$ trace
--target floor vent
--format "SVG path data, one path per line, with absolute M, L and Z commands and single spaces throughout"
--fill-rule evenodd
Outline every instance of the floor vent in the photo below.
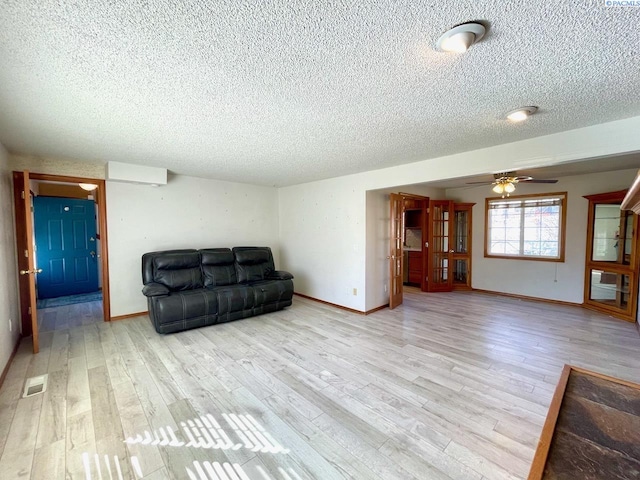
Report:
M 23 398 L 26 398 L 35 395 L 43 393 L 46 389 L 47 386 L 48 374 L 44 374 L 44 375 L 28 378 L 25 383 Z

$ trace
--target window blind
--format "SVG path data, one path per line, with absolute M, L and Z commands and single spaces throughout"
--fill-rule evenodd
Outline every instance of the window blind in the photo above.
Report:
M 518 208 L 532 208 L 552 206 L 561 206 L 565 195 L 561 196 L 547 197 L 542 197 L 538 199 L 524 199 L 520 200 L 516 199 L 511 199 L 489 200 L 488 208 L 491 210 Z

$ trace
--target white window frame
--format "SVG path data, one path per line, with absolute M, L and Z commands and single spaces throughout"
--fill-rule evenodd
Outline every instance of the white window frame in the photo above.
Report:
M 513 196 L 505 198 L 496 197 L 486 198 L 485 209 L 485 249 L 484 256 L 488 258 L 498 258 L 560 262 L 564 262 L 566 230 L 566 206 L 567 192 L 557 192 L 555 193 Z M 526 225 L 526 218 L 524 214 L 527 208 L 533 208 L 543 206 L 559 206 L 557 223 L 558 227 L 557 237 L 558 245 L 558 255 L 552 256 L 525 254 L 525 228 L 532 228 Z M 495 253 L 491 252 L 492 238 L 492 213 L 505 208 L 519 210 L 520 214 L 519 239 L 519 254 Z

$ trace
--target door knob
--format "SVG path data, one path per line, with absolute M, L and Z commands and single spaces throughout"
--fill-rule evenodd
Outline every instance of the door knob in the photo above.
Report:
M 95 251 L 91 251 L 89 252 L 93 259 L 94 257 L 95 259 L 96 254 Z
M 33 270 L 20 270 L 20 275 L 35 274 L 37 274 L 42 273 L 42 269 L 35 269 Z

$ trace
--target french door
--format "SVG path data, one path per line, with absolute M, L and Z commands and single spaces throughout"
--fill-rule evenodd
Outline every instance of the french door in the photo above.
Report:
M 404 196 L 397 194 L 390 194 L 390 253 L 388 257 L 390 273 L 389 307 L 392 309 L 403 303 L 403 241 L 404 219 Z
M 453 202 L 448 200 L 429 200 L 429 224 L 427 254 L 427 292 L 438 292 L 451 291 L 453 287 L 453 255 L 455 251 L 452 241 L 454 234 L 453 224 L 454 206 Z

